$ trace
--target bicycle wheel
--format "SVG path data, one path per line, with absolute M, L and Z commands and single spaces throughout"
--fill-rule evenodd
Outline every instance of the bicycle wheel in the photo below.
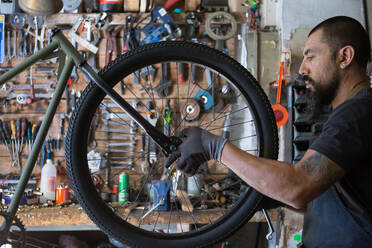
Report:
M 206 247 L 226 237 L 234 232 L 254 214 L 263 196 L 244 183 L 224 166 L 214 161 L 210 161 L 202 166 L 194 177 L 187 178 L 179 171 L 168 171 L 161 166 L 165 158 L 156 146 L 136 124 L 132 121 L 94 84 L 89 84 L 82 94 L 71 119 L 65 146 L 69 177 L 78 200 L 88 215 L 107 235 L 124 244 L 134 247 Z M 223 53 L 199 44 L 182 42 L 161 42 L 144 46 L 120 56 L 104 68 L 100 73 L 103 78 L 129 102 L 156 127 L 167 135 L 174 135 L 187 126 L 198 126 L 218 135 L 224 135 L 235 145 L 252 154 L 269 158 L 277 158 L 278 141 L 275 119 L 266 96 L 254 78 L 238 63 Z M 129 199 L 123 198 L 124 203 L 117 203 L 115 193 L 110 193 L 123 171 L 129 175 Z M 190 71 L 183 82 L 179 73 L 180 66 L 186 71 Z M 161 78 L 161 71 L 168 77 Z M 109 194 L 115 202 L 110 202 Z

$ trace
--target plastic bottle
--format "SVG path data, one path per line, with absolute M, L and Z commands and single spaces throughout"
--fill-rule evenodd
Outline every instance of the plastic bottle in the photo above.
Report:
M 44 204 L 47 200 L 51 200 L 53 201 L 55 200 L 56 192 L 56 168 L 53 164 L 49 153 L 48 156 L 46 163 L 42 169 L 41 176 L 40 190 L 43 194 L 40 198 L 40 202 Z

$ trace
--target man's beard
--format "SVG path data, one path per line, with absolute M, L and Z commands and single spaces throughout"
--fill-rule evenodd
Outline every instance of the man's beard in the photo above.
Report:
M 340 79 L 339 75 L 337 71 L 335 71 L 332 76 L 328 84 L 322 85 L 318 82 L 316 82 L 311 78 L 305 75 L 305 80 L 309 82 L 314 88 L 314 92 L 307 91 L 307 94 L 310 100 L 310 101 L 307 107 L 307 111 L 309 115 L 310 121 L 316 122 L 321 116 L 327 106 L 331 104 L 335 97 L 339 87 L 340 83 Z

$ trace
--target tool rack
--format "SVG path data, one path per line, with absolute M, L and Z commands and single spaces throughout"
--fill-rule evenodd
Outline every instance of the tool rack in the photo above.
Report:
M 43 208 L 39 208 L 28 206 L 22 207 L 19 216 L 26 226 L 70 225 L 93 224 L 78 205 L 72 205 Z M 0 115 L 2 120 L 8 121 L 13 119 L 26 118 L 32 123 L 36 123 L 41 120 L 48 104 L 48 99 L 38 99 L 27 104 L 20 104 L 15 100 L 10 100 L 1 105 L 0 110 Z M 60 138 L 59 142 L 59 150 L 54 149 L 53 154 L 54 161 L 60 170 L 57 176 L 57 185 L 61 182 L 69 182 L 65 170 L 65 163 L 63 147 L 63 134 L 65 134 L 68 124 L 68 112 L 66 108 L 70 109 L 74 107 L 72 103 L 66 101 L 66 96 L 64 101 L 58 108 L 57 113 L 59 113 L 53 121 L 49 136 Z M 13 83 L 19 85 L 29 85 L 31 80 L 26 78 L 29 76 L 36 76 L 33 80 L 34 87 L 35 86 L 57 80 L 57 65 L 52 61 L 41 63 L 36 67 L 45 68 L 52 68 L 53 73 L 36 72 L 37 68 L 33 68 L 14 78 Z M 64 25 L 72 25 L 78 21 L 83 15 L 89 19 L 94 19 L 99 18 L 99 14 L 77 14 L 65 13 L 47 16 L 44 21 L 46 30 L 57 24 Z M 98 51 L 95 57 L 98 69 L 102 69 L 106 62 L 105 53 L 108 40 L 105 34 L 105 29 L 97 30 L 100 38 L 97 44 Z M 0 170 L 2 174 L 19 173 L 19 168 L 12 166 L 6 147 L 0 144 Z M 85 77 L 78 72 L 77 77 L 73 78 L 68 90 L 70 99 L 74 93 L 76 98 L 79 94 L 86 86 Z M 109 25 L 116 26 L 123 26 L 126 17 L 132 13 L 118 13 L 114 14 L 110 14 L 111 19 Z M 15 57 L 6 60 L 0 64 L 0 68 L 12 67 L 22 61 L 24 57 Z M 230 56 L 234 56 L 234 39 L 230 39 L 225 43 Z M 141 176 L 140 169 L 129 171 L 131 177 L 134 181 Z M 172 14 L 172 18 L 178 23 L 182 22 L 185 18 L 185 14 Z M 257 213 L 250 221 L 265 221 L 264 217 L 261 213 Z M 24 164 L 28 154 L 26 150 L 20 154 L 20 165 Z M 173 79 L 178 76 L 175 68 L 170 68 L 169 75 Z M 221 212 L 211 209 L 209 215 L 218 218 Z M 41 170 L 41 166 L 36 166 L 33 172 L 34 175 L 40 175 Z M 117 35 L 117 40 L 122 40 L 124 34 L 121 27 Z M 237 20 L 241 22 L 245 17 L 241 14 L 234 14 Z M 35 87 L 36 94 L 49 93 L 46 89 L 39 90 Z M 137 152 L 141 152 L 141 145 L 139 140 L 135 148 Z M 139 87 L 134 84 L 133 89 L 138 91 L 138 95 L 145 95 L 139 91 Z M 0 90 L 0 97 L 5 97 L 8 93 Z M 218 174 L 227 172 L 214 171 L 212 166 L 209 171 Z M 160 80 L 160 73 L 157 73 L 156 80 Z M 207 18 L 208 14 L 203 14 L 203 21 Z M 121 43 L 118 48 L 120 53 L 122 49 Z M 78 43 L 78 48 L 84 49 Z M 161 71 L 160 65 L 156 70 Z M 45 32 L 45 39 L 47 39 L 47 32 Z M 13 37 L 11 37 L 11 43 L 13 44 Z M 5 29 L 10 25 L 7 23 Z M 276 211 L 271 214 L 275 215 Z M 206 77 L 202 80 L 206 81 Z M 147 111 L 142 107 L 143 111 Z M 190 216 L 185 216 L 186 219 Z M 203 31 L 203 24 L 201 28 Z M 68 32 L 68 30 L 62 32 Z

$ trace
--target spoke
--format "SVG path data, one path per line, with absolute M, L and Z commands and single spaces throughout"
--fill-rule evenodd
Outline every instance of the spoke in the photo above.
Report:
M 255 135 L 251 135 L 242 137 L 235 139 L 230 140 L 228 141 L 232 142 L 240 140 L 247 138 L 249 138 L 257 136 L 256 133 Z
M 170 209 L 169 218 L 167 229 L 167 233 L 169 233 L 171 220 L 173 211 L 173 205 L 171 201 L 170 205 Z
M 229 113 L 225 115 L 220 117 L 218 115 L 215 120 L 215 121 L 223 118 L 227 118 L 225 117 L 229 115 L 231 116 L 233 114 L 241 111 L 248 108 L 248 106 L 244 107 L 238 110 L 234 111 L 229 111 Z M 206 122 L 205 124 L 208 126 L 207 124 L 210 124 L 210 122 Z M 200 124 L 201 128 L 203 125 Z M 225 111 L 224 113 L 226 113 Z
M 209 124 L 206 128 L 210 126 L 213 122 L 217 120 L 225 117 L 226 116 L 219 117 L 228 111 L 226 107 L 229 105 L 225 105 L 223 109 L 225 109 L 225 110 L 219 113 L 215 119 L 210 122 L 208 122 Z M 232 114 L 247 108 L 249 107 L 247 106 L 239 110 L 232 112 L 230 113 Z M 202 126 L 202 122 L 203 122 L 201 119 L 200 125 Z M 240 97 L 241 93 L 238 97 L 237 95 L 237 98 Z M 204 119 L 206 115 L 204 115 L 203 119 Z
M 188 212 L 188 213 L 191 217 L 194 223 L 193 224 L 196 230 L 198 229 L 196 223 L 197 223 L 191 210 L 189 206 L 187 206 Z M 185 198 L 184 193 L 185 192 L 181 191 L 182 199 L 183 197 L 184 202 L 187 202 L 186 197 L 188 198 L 188 196 L 186 196 Z
M 160 212 L 158 209 L 157 213 L 158 211 L 158 215 L 157 218 L 155 222 L 155 224 L 153 228 L 154 232 L 156 229 L 157 223 L 160 216 Z
M 227 127 L 231 127 L 244 124 L 249 123 L 254 121 L 252 120 L 248 121 L 246 121 L 238 123 L 231 124 L 229 125 L 225 125 L 221 127 L 211 128 L 213 129 L 208 129 L 208 131 L 212 131 L 222 129 Z

